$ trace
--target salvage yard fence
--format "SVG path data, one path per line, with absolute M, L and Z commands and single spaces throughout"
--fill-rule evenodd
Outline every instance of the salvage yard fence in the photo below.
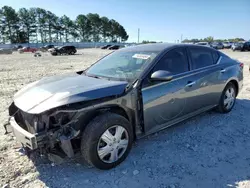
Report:
M 17 45 L 22 45 L 24 47 L 28 47 L 39 48 L 46 45 L 52 45 L 59 46 L 68 45 L 72 45 L 76 47 L 77 48 L 97 48 L 106 45 L 110 44 L 111 45 L 130 45 L 135 43 L 117 43 L 99 42 L 53 42 L 51 43 L 32 43 L 14 44 L 0 44 L 0 48 L 12 48 Z

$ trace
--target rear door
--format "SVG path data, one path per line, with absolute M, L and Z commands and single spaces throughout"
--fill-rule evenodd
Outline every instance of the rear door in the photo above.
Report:
M 193 47 L 188 47 L 188 50 L 191 63 L 191 70 L 190 74 L 192 78 L 193 82 L 192 87 L 187 87 L 186 90 L 188 97 L 189 95 L 188 103 L 190 104 L 188 108 L 186 108 L 186 113 L 194 112 L 194 111 L 202 109 L 202 108 L 211 107 L 217 104 L 219 100 L 221 93 L 221 86 L 218 82 L 220 75 L 224 73 L 224 69 L 218 63 L 220 58 L 219 53 L 215 50 L 209 48 L 201 47 L 195 47 L 191 46 Z

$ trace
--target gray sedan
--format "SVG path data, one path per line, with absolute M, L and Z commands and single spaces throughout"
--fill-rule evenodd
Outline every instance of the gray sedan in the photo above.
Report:
M 86 70 L 81 71 L 67 75 L 61 75 L 42 79 L 28 85 L 15 94 L 13 102 L 9 107 L 10 123 L 14 134 L 19 142 L 21 142 L 28 153 L 37 149 L 43 153 L 55 152 L 57 148 L 61 148 L 68 157 L 74 157 L 78 147 L 83 157 L 87 163 L 101 169 L 111 169 L 125 160 L 132 146 L 134 140 L 168 127 L 206 111 L 216 109 L 223 114 L 231 111 L 235 103 L 235 99 L 242 87 L 243 73 L 243 64 L 212 48 L 198 45 L 172 44 L 159 43 L 133 46 L 121 49 L 106 56 Z

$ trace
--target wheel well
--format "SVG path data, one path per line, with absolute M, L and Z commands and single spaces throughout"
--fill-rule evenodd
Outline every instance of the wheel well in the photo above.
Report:
M 125 110 L 123 108 L 117 106 L 113 107 L 107 110 L 110 112 L 118 114 L 124 117 L 129 121 L 130 121 L 130 119 L 127 114 Z
M 120 115 L 127 119 L 131 124 L 132 124 L 131 120 L 128 115 L 124 109 L 118 106 L 111 106 L 113 107 L 108 107 L 97 109 L 96 109 L 93 111 L 89 112 L 83 116 L 80 120 L 81 124 L 81 130 L 84 131 L 85 128 L 90 122 L 91 121 L 96 117 L 101 114 L 107 112 L 115 113 Z M 83 123 L 84 125 L 83 127 L 82 125 Z
M 235 84 L 234 85 L 236 89 L 236 97 L 238 95 L 239 87 L 238 86 L 238 82 L 235 80 L 231 80 L 229 83 Z

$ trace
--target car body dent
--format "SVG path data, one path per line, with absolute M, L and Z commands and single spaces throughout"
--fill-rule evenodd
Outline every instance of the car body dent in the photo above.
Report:
M 38 114 L 50 109 L 53 108 L 68 104 L 92 100 L 105 97 L 116 95 L 121 95 L 124 91 L 128 83 L 124 81 L 111 81 L 104 79 L 99 79 L 85 76 L 74 73 L 74 74 L 63 75 L 45 78 L 39 81 L 32 83 L 18 92 L 14 97 L 14 104 L 22 110 L 32 114 Z

